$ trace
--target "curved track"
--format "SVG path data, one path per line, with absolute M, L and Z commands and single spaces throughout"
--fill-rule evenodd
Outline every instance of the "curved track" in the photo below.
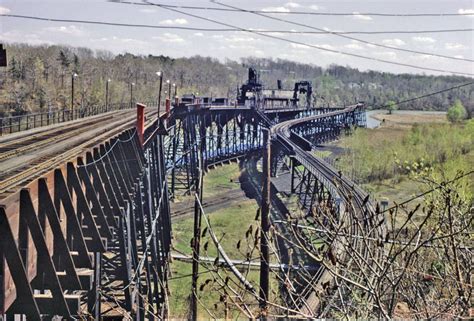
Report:
M 375 208 L 370 201 L 369 195 L 353 182 L 336 169 L 309 151 L 303 149 L 291 139 L 292 133 L 292 128 L 302 123 L 339 115 L 354 111 L 360 105 L 353 105 L 342 110 L 296 119 L 286 121 L 271 126 L 271 132 L 278 141 L 291 150 L 294 158 L 321 181 L 330 192 L 333 198 L 338 198 L 343 201 L 346 208 L 350 207 L 354 211 L 354 215 L 349 215 L 345 217 L 346 223 L 350 225 L 350 234 L 355 235 L 377 233 L 382 231 L 382 227 L 374 229 L 373 226 L 361 224 L 366 227 L 367 231 L 361 231 L 361 225 L 354 221 L 365 222 L 372 221 L 376 214 Z M 376 258 L 381 254 L 369 248 L 360 238 L 352 238 L 350 246 L 351 250 L 356 251 L 367 262 Z M 324 268 L 314 276 L 313 282 L 318 282 L 324 272 Z M 351 255 L 346 253 L 349 262 L 352 260 Z

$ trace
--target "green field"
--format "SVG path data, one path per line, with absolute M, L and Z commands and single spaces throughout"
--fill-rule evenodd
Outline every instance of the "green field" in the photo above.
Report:
M 390 201 L 398 203 L 425 190 L 427 179 L 439 181 L 452 179 L 460 173 L 465 173 L 473 169 L 474 159 L 474 120 L 460 124 L 440 123 L 414 123 L 410 124 L 406 118 L 403 122 L 389 122 L 376 129 L 356 129 L 350 136 L 346 136 L 335 144 L 345 148 L 346 152 L 338 157 L 337 164 L 345 174 L 353 178 L 378 199 L 386 198 Z M 472 199 L 474 192 L 474 185 L 470 176 L 460 180 L 462 187 L 462 192 L 467 197 Z
M 258 259 L 259 253 L 255 246 L 255 235 L 258 223 L 255 219 L 258 206 L 255 200 L 242 197 L 242 200 L 217 210 L 206 213 L 213 230 L 229 258 L 237 260 L 244 260 L 248 257 L 252 259 Z M 200 267 L 200 272 L 206 272 L 199 276 L 199 288 L 207 282 L 202 291 L 199 291 L 199 299 L 202 304 L 198 308 L 199 318 L 224 318 L 226 309 L 221 297 L 222 293 L 218 284 L 220 280 L 215 271 L 211 273 L 205 270 L 214 270 L 215 267 L 212 262 Z M 188 318 L 189 302 L 191 287 L 191 264 L 175 261 L 171 265 L 172 277 L 169 284 L 170 288 L 170 304 L 171 318 Z M 204 180 L 204 200 L 220 194 L 240 188 L 238 181 L 240 170 L 238 164 L 229 164 L 209 171 Z M 191 255 L 190 243 L 193 235 L 193 218 L 187 218 L 173 223 L 174 247 L 176 251 Z M 233 275 L 223 269 L 219 269 L 218 272 L 224 280 L 228 275 L 230 286 L 238 292 L 250 306 L 253 312 L 257 311 L 257 301 L 239 287 L 241 286 Z M 217 250 L 213 243 L 208 230 L 201 240 L 201 256 L 207 256 L 213 258 L 217 257 Z M 249 270 L 239 269 L 258 290 L 259 273 L 257 269 Z M 246 318 L 228 299 L 228 318 Z M 278 292 L 278 284 L 272 278 L 272 291 Z M 203 217 L 202 222 L 202 231 L 207 227 L 206 222 Z M 204 309 L 203 305 L 209 308 L 209 313 Z

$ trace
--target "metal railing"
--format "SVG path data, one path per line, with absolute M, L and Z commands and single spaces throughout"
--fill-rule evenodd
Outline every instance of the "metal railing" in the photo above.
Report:
M 130 109 L 132 106 L 128 103 L 119 103 L 115 104 L 109 104 L 108 108 L 106 109 L 105 105 L 99 106 L 92 106 L 85 108 L 76 108 L 72 111 L 69 109 L 65 109 L 35 113 L 30 113 L 22 115 L 4 117 L 0 119 L 0 136 L 13 133 L 49 125 L 61 123 L 74 120 L 96 115 L 111 111 L 123 110 Z M 157 103 L 151 103 L 146 106 L 152 106 Z

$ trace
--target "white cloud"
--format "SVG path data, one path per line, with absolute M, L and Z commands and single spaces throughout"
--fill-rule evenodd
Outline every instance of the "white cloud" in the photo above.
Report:
M 317 10 L 316 11 L 320 9 L 321 8 L 317 5 L 311 5 L 309 8 L 313 10 Z
M 368 21 L 372 20 L 372 18 L 371 17 L 366 15 L 362 15 L 358 12 L 353 12 L 353 16 L 352 17 L 357 20 Z
M 0 6 L 0 14 L 8 14 L 10 11 L 11 10 L 5 7 Z
M 254 42 L 258 40 L 256 39 L 251 37 L 241 36 L 232 36 L 224 39 L 226 40 L 224 41 L 233 43 L 244 42 Z
M 205 36 L 204 35 L 203 33 L 199 32 L 198 33 L 194 33 L 194 36 L 201 37 Z
M 284 6 L 288 8 L 296 8 L 300 7 L 300 4 L 293 2 L 289 2 L 284 5 Z
M 322 45 L 317 45 L 317 46 L 327 49 L 331 50 L 335 50 L 337 48 L 333 46 L 328 44 L 320 44 Z
M 52 27 L 48 27 L 43 30 L 45 30 L 49 32 L 60 33 L 61 33 L 73 36 L 82 36 L 86 33 L 81 29 L 83 28 L 79 28 L 74 25 L 70 25 L 68 26 Z
M 416 37 L 412 37 L 412 40 L 416 42 L 431 44 L 436 42 L 437 41 L 433 38 L 429 37 L 418 36 L 414 36 Z
M 255 56 L 259 57 L 263 57 L 265 55 L 264 51 L 260 50 L 255 50 L 254 52 Z
M 454 57 L 457 58 L 462 59 L 465 57 L 462 55 L 455 55 Z
M 395 52 L 389 51 L 380 51 L 376 52 L 372 52 L 374 55 L 383 58 L 389 58 L 394 59 L 398 56 L 397 55 Z
M 224 38 L 224 36 L 219 34 L 217 35 L 213 35 L 212 38 L 216 39 L 220 39 Z
M 465 49 L 468 48 L 464 45 L 459 43 L 445 43 L 445 48 L 449 50 L 458 50 Z
M 410 55 L 411 59 L 424 61 L 428 61 L 428 60 L 432 61 L 436 59 L 438 57 L 436 57 L 429 55 L 425 55 L 421 54 L 423 55 Z
M 294 49 L 306 49 L 310 48 L 309 46 L 301 44 L 293 43 L 291 43 L 290 46 Z
M 159 22 L 160 24 L 167 25 L 183 25 L 188 24 L 188 21 L 186 19 L 182 18 L 178 18 L 173 20 L 171 19 L 167 19 Z
M 351 43 L 351 44 L 344 45 L 344 47 L 352 50 L 361 50 L 364 48 L 360 45 L 355 43 Z
M 385 39 L 381 42 L 383 42 L 383 44 L 394 46 L 402 46 L 406 44 L 403 40 L 396 38 L 392 39 Z
M 156 13 L 157 11 L 157 10 L 149 8 L 144 8 L 146 9 L 140 9 L 139 11 L 143 13 L 151 13 L 149 14 L 153 13 Z
M 279 6 L 281 7 L 267 7 L 260 10 L 266 12 L 272 11 L 284 13 L 287 13 L 291 10 L 283 6 Z
M 459 14 L 463 14 L 467 16 L 467 17 L 474 18 L 474 9 L 470 8 L 472 9 L 459 9 L 458 12 Z
M 220 48 L 224 49 L 232 49 L 241 50 L 252 51 L 256 50 L 255 46 L 244 43 L 237 43 L 235 44 L 230 44 L 227 46 L 225 46 L 225 45 Z
M 176 34 L 168 33 L 164 33 L 163 35 L 159 36 L 152 37 L 152 39 L 155 39 L 160 40 L 164 42 L 173 43 L 184 43 L 185 41 L 183 38 Z
M 3 32 L 5 33 L 0 33 L 0 41 L 6 42 L 10 42 L 14 43 L 19 41 L 20 38 L 22 43 L 23 42 L 33 45 L 41 45 L 45 44 L 52 45 L 55 43 L 52 41 L 40 38 L 38 34 L 30 32 L 26 33 L 22 33 L 22 32 L 15 30 L 11 30 L 13 31 Z

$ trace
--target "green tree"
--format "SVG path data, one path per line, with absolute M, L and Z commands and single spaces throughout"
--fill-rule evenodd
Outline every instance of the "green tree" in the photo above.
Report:
M 449 108 L 447 112 L 447 117 L 449 121 L 454 123 L 456 122 L 460 122 L 465 119 L 466 119 L 467 115 L 467 112 L 461 101 L 457 99 L 454 104 L 454 105 Z
M 396 102 L 395 102 L 391 100 L 392 101 L 388 101 L 387 105 L 385 106 L 387 106 L 388 114 L 392 114 L 394 110 L 396 110 L 397 109 Z

